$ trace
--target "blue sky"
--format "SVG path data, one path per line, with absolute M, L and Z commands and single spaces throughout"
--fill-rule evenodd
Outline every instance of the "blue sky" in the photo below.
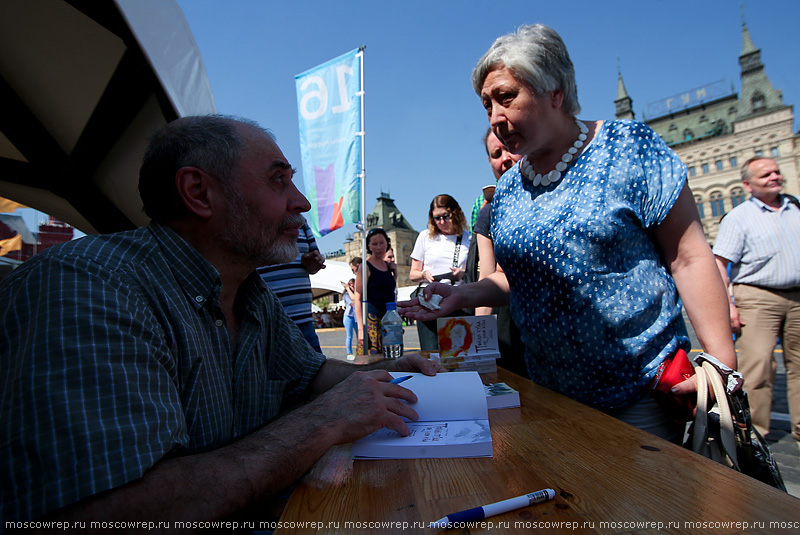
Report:
M 495 38 L 523 24 L 539 22 L 553 26 L 564 38 L 575 66 L 583 119 L 613 119 L 617 84 L 617 57 L 638 120 L 649 103 L 725 78 L 738 92 L 742 13 L 739 0 L 636 0 L 549 2 L 537 0 L 491 2 L 461 1 L 366 1 L 178 0 L 201 51 L 219 112 L 248 117 L 273 130 L 286 157 L 298 168 L 297 183 L 303 190 L 294 75 L 365 44 L 366 198 L 369 212 L 381 191 L 388 192 L 416 230 L 424 228 L 430 199 L 441 192 L 453 195 L 467 213 L 482 186 L 494 181 L 480 141 L 488 121 L 470 82 L 471 69 Z M 772 84 L 783 92 L 785 104 L 800 105 L 800 72 L 798 68 L 800 0 L 748 0 L 743 14 Z M 323 253 L 339 249 L 353 224 L 317 240 Z

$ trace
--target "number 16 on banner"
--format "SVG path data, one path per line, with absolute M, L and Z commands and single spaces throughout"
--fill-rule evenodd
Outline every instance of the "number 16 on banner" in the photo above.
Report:
M 362 167 L 361 136 L 362 112 L 361 101 L 361 51 L 356 49 L 296 76 L 300 141 L 305 192 L 312 206 L 308 219 L 313 232 L 318 238 L 348 223 L 360 221 L 360 175 Z

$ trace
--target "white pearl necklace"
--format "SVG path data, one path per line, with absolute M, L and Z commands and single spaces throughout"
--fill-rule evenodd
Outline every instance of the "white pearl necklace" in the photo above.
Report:
M 568 167 L 568 163 L 572 160 L 574 156 L 584 144 L 584 142 L 587 138 L 588 129 L 585 124 L 576 118 L 575 121 L 580 131 L 578 138 L 568 150 L 567 152 L 562 155 L 561 160 L 556 164 L 555 168 L 548 173 L 542 174 L 535 173 L 532 165 L 527 155 L 520 161 L 520 170 L 522 174 L 536 186 L 548 186 L 560 180 L 563 172 Z

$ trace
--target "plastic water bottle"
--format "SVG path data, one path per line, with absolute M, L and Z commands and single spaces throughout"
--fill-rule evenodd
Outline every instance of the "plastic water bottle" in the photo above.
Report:
M 403 327 L 402 320 L 396 310 L 396 303 L 391 302 L 386 304 L 387 310 L 381 321 L 383 354 L 385 359 L 394 359 L 403 356 Z

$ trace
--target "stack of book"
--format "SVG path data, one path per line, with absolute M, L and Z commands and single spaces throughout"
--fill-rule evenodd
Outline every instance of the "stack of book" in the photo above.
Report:
M 488 409 L 496 409 L 520 407 L 520 401 L 519 392 L 509 386 L 505 383 L 492 383 L 484 385 Z
M 430 358 L 438 360 L 442 366 L 451 371 L 476 371 L 480 373 L 497 372 L 496 359 L 500 357 L 497 331 L 497 320 L 495 315 L 443 318 L 437 320 L 438 337 L 440 350 L 438 357 L 433 355 Z

